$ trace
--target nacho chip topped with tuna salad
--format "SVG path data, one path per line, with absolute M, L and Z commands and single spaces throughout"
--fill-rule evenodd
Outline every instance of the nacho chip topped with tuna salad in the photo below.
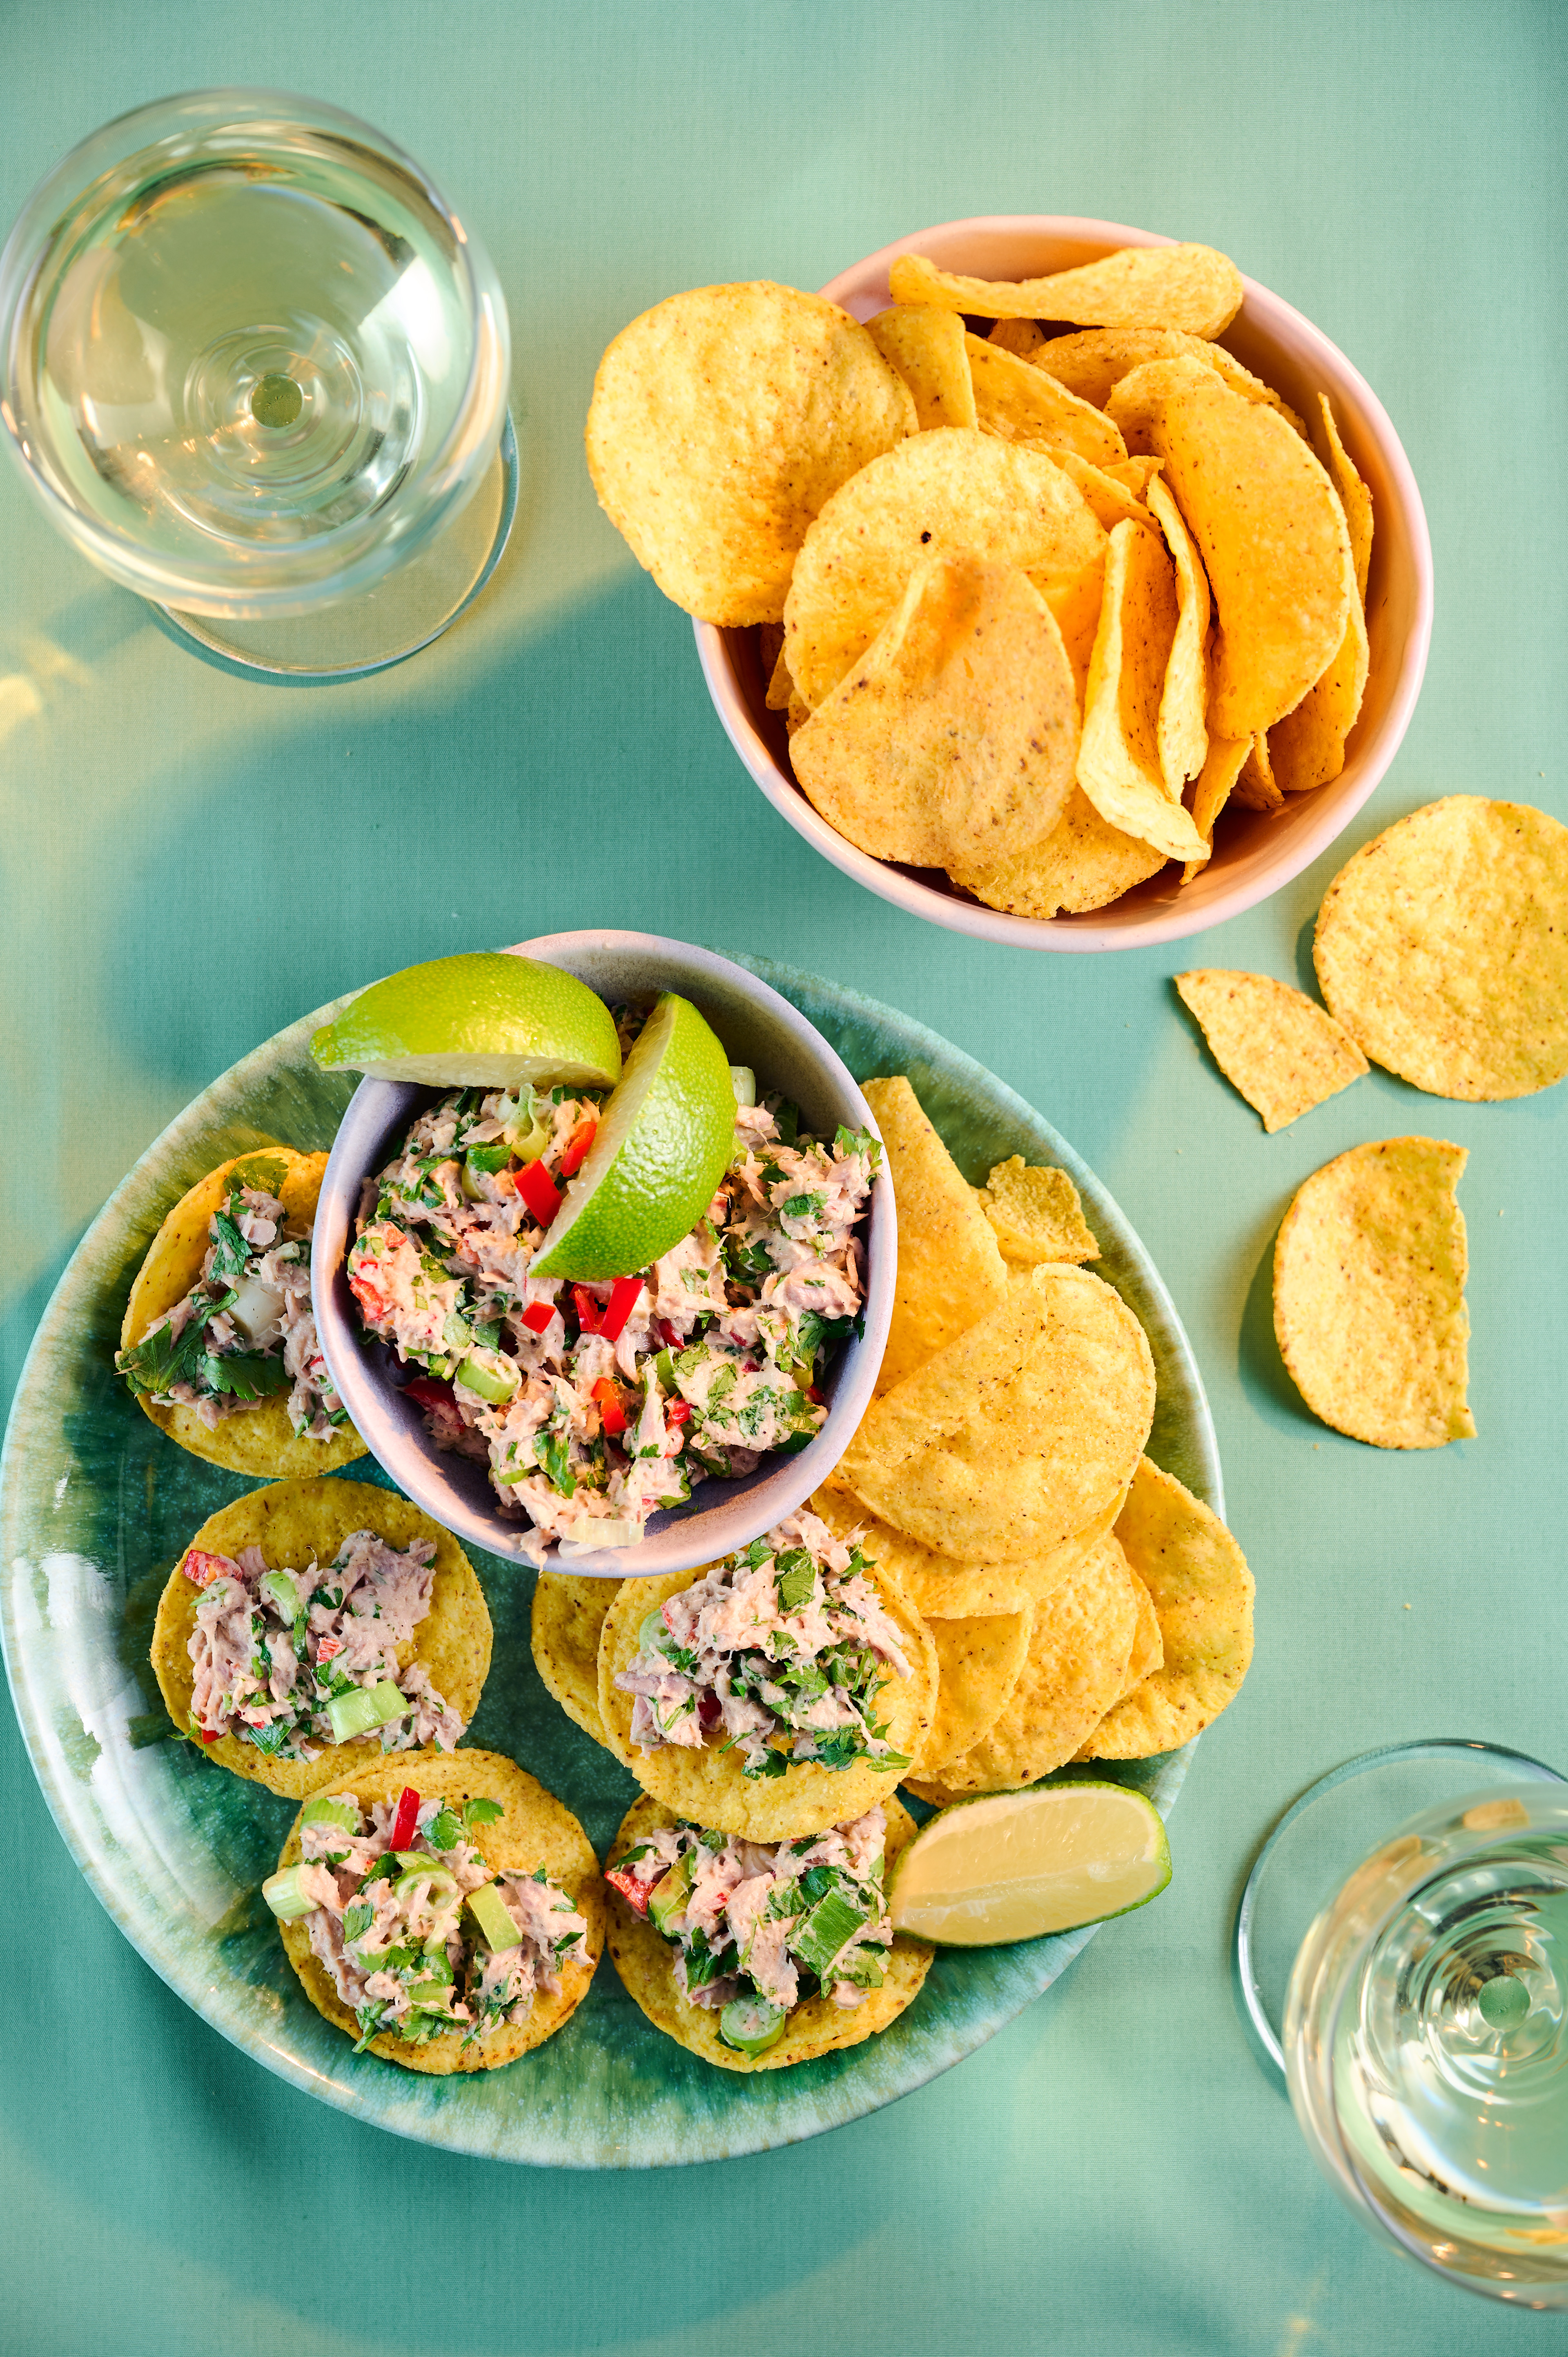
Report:
M 802 1836 L 861 1813 L 889 1794 L 923 1745 L 934 1706 L 938 1674 L 934 1652 L 921 1619 L 851 1539 L 837 1539 L 816 1515 L 804 1509 L 710 1571 L 627 1582 L 606 1619 L 599 1654 L 599 1707 L 609 1746 L 654 1797 L 702 1822 L 760 1840 Z
M 710 2063 L 738 2072 L 783 2067 L 861 2041 L 886 2027 L 917 1996 L 931 1960 L 931 1950 L 892 1931 L 886 1897 L 886 1870 L 914 1834 L 914 1823 L 895 1798 L 821 1833 L 775 1846 L 687 1823 L 646 1795 L 632 1806 L 617 1837 L 604 1878 L 614 1889 L 608 1944 L 626 1989 L 654 2026 Z
M 317 1338 L 311 1292 L 311 1231 L 328 1156 L 270 1146 L 224 1162 L 187 1192 L 163 1221 L 128 1297 L 115 1366 L 151 1420 L 189 1452 L 239 1472 L 278 1477 L 331 1472 L 365 1451 L 332 1386 Z

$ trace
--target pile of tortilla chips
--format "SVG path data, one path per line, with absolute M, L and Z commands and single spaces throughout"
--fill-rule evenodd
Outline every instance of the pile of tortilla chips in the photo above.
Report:
M 1301 418 L 1217 342 L 1243 298 L 1236 266 L 1209 247 L 1130 248 L 1086 266 L 1014 285 L 953 275 L 908 253 L 890 271 L 891 307 L 863 327 L 823 299 L 765 282 L 677 295 L 630 323 L 604 356 L 586 425 L 588 460 L 601 503 L 664 590 L 700 619 L 762 628 L 769 707 L 788 713 L 793 771 L 807 798 L 843 836 L 876 858 L 938 871 L 989 906 L 1038 920 L 1102 907 L 1177 859 L 1185 883 L 1205 865 L 1225 805 L 1268 812 L 1339 775 L 1369 674 L 1365 607 L 1372 503 L 1320 395 L 1320 457 Z

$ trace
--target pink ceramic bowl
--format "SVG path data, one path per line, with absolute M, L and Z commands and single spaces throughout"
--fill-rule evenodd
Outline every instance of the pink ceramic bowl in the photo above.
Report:
M 1328 393 L 1348 451 L 1373 494 L 1375 532 L 1367 598 L 1371 664 L 1364 702 L 1340 778 L 1320 790 L 1290 798 L 1277 814 L 1227 813 L 1215 856 L 1192 884 L 1178 888 L 1174 865 L 1105 909 L 1042 921 L 995 911 L 975 901 L 938 870 L 898 867 L 875 859 L 841 837 L 805 799 L 789 767 L 783 716 L 767 711 L 755 632 L 694 624 L 699 654 L 713 702 L 734 747 L 762 792 L 794 829 L 845 874 L 915 916 L 987 941 L 1039 950 L 1081 952 L 1152 946 L 1202 931 L 1260 902 L 1299 873 L 1336 838 L 1371 793 L 1391 764 L 1412 714 L 1426 662 L 1433 616 L 1433 565 L 1427 525 L 1414 477 L 1388 415 L 1358 371 L 1320 331 L 1275 295 L 1247 278 L 1244 306 L 1220 342 L 1311 421 L 1319 391 Z M 1020 216 L 981 218 L 938 226 L 902 239 L 842 274 L 821 291 L 863 320 L 889 304 L 888 267 L 899 253 L 914 250 L 949 269 L 995 279 L 1021 279 L 1082 264 L 1121 247 L 1174 242 L 1140 230 L 1089 219 Z

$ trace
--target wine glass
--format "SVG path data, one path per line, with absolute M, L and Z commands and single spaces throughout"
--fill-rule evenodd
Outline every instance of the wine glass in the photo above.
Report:
M 1234 1956 L 1239 1996 L 1261 2052 L 1284 2075 L 1297 2119 L 1324 2173 L 1362 2218 L 1398 2249 L 1466 2287 L 1525 2307 L 1568 2308 L 1568 1785 L 1544 1764 L 1502 1747 L 1467 1740 L 1428 1740 L 1363 1754 L 1321 1780 L 1280 1823 L 1254 1865 L 1238 1914 Z M 1419 1791 L 1429 1805 L 1409 1815 L 1410 1795 Z M 1282 1998 L 1282 1960 L 1294 1953 Z
M 110 576 L 153 600 L 174 629 L 247 670 L 324 680 L 376 669 L 410 654 L 446 628 L 489 577 L 515 513 L 518 464 L 507 404 L 510 347 L 503 296 L 484 250 L 425 173 L 383 135 L 332 106 L 268 90 L 226 89 L 193 92 L 141 107 L 98 130 L 58 164 L 30 197 L 0 256 L 0 421 L 31 485 L 61 531 Z

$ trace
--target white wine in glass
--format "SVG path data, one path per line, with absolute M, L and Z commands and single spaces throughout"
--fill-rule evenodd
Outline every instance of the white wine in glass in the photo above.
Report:
M 510 350 L 505 302 L 484 250 L 420 167 L 367 124 L 316 102 L 270 91 L 222 89 L 161 101 L 105 125 L 63 159 L 32 195 L 0 256 L 0 416 L 31 482 L 61 528 L 104 572 L 155 601 L 192 635 L 248 667 L 330 676 L 393 662 L 438 633 L 488 577 L 515 504 L 515 455 L 506 414 Z

